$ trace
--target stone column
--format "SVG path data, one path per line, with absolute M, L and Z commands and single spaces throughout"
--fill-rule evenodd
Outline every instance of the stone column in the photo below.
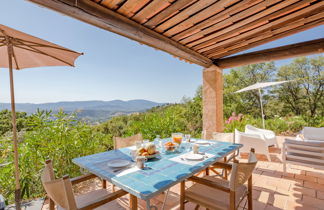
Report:
M 223 70 L 214 65 L 210 67 L 203 70 L 203 132 L 205 132 L 205 136 L 208 140 L 212 137 L 212 132 L 223 132 L 224 127 L 223 104 Z

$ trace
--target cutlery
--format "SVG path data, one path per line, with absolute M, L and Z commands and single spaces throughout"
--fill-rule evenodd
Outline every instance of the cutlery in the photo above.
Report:
M 126 167 L 113 170 L 114 173 L 117 173 L 118 172 L 132 167 L 134 165 L 131 165 Z

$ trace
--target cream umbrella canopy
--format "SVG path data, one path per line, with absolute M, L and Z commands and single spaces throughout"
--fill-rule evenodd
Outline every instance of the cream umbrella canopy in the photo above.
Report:
M 239 90 L 234 93 L 238 93 L 253 90 L 258 90 L 260 102 L 261 113 L 262 117 L 263 128 L 265 128 L 264 113 L 262 99 L 261 89 L 264 88 L 275 85 L 279 85 L 288 82 L 292 82 L 288 80 L 286 81 L 270 82 L 256 83 L 254 84 Z
M 16 120 L 15 101 L 14 92 L 13 69 L 20 70 L 25 68 L 51 66 L 74 66 L 74 60 L 82 54 L 60 46 L 11 28 L 0 24 L 0 68 L 9 68 L 10 87 L 11 100 L 12 118 L 13 145 L 14 149 L 15 179 L 15 197 L 16 209 L 21 209 L 20 204 L 21 197 L 20 186 L 20 182 L 18 154 L 18 148 L 17 135 Z

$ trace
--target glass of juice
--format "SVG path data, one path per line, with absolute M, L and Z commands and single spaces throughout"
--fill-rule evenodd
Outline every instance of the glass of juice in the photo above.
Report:
M 172 141 L 180 145 L 182 141 L 183 137 L 183 134 L 181 133 L 172 133 Z

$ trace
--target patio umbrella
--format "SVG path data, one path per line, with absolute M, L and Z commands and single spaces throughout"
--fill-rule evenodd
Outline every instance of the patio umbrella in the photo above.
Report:
M 255 90 L 257 89 L 259 93 L 260 105 L 262 118 L 263 128 L 265 128 L 264 113 L 262 99 L 261 89 L 264 88 L 271 86 L 276 85 L 282 84 L 288 82 L 292 82 L 290 81 L 281 81 L 277 82 L 272 82 L 256 83 L 254 84 L 239 90 L 234 93 L 246 92 L 245 91 Z
M 20 209 L 20 182 L 18 159 L 18 150 L 17 133 L 16 122 L 15 101 L 14 92 L 13 69 L 20 70 L 25 68 L 51 66 L 74 66 L 74 60 L 82 54 L 60 46 L 24 33 L 0 24 L 0 67 L 8 68 L 9 70 L 11 102 L 12 116 L 12 125 L 13 139 L 14 153 L 15 175 L 15 198 L 16 208 Z

